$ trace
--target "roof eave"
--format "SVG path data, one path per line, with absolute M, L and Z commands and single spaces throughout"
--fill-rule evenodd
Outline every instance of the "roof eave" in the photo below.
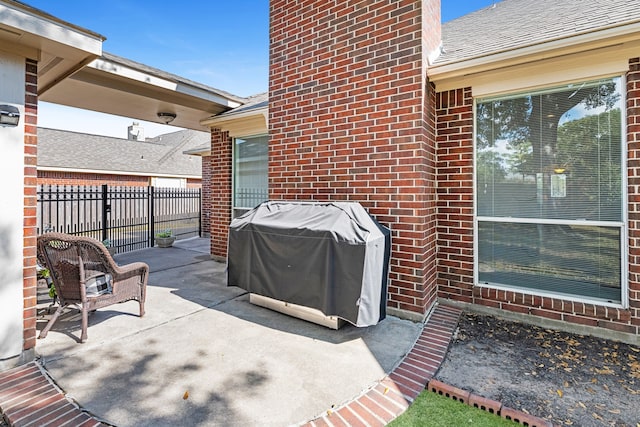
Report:
M 640 20 L 628 24 L 609 27 L 568 37 L 553 39 L 543 42 L 495 52 L 489 54 L 433 65 L 428 68 L 427 74 L 431 81 L 436 82 L 440 80 L 456 78 L 510 66 L 518 65 L 549 58 L 620 44 L 640 38 Z
M 199 122 L 204 126 L 215 127 L 219 124 L 243 119 L 254 116 L 262 115 L 266 118 L 268 114 L 268 106 L 258 108 L 245 110 L 238 112 L 227 112 L 223 114 L 210 117 Z
M 229 135 L 233 137 L 242 136 L 248 136 L 262 134 L 268 132 L 268 106 L 251 109 L 235 113 L 231 112 L 209 118 L 201 121 L 201 125 L 219 129 L 229 132 Z
M 0 49 L 17 54 L 38 61 L 38 95 L 42 96 L 50 89 L 78 71 L 102 54 L 102 43 L 106 38 L 97 33 L 59 19 L 43 11 L 17 1 L 6 1 L 0 0 Z
M 212 155 L 211 154 L 211 148 L 209 147 L 199 147 L 201 148 L 197 148 L 183 151 L 183 154 L 188 155 L 199 156 L 203 157 Z

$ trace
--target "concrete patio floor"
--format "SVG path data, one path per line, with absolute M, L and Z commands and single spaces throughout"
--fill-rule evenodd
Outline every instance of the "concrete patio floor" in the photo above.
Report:
M 46 339 L 38 340 L 36 349 L 44 366 L 60 387 L 83 408 L 99 419 L 116 426 L 207 425 L 242 426 L 252 425 L 271 426 L 300 425 L 357 397 L 392 371 L 412 348 L 422 331 L 424 325 L 389 316 L 376 326 L 362 329 L 347 325 L 336 331 L 250 304 L 245 290 L 226 286 L 225 265 L 210 259 L 208 238 L 176 241 L 173 249 L 152 248 L 115 256 L 119 265 L 135 261 L 148 262 L 150 269 L 145 318 L 138 318 L 138 303 L 129 302 L 99 310 L 89 317 L 88 342 L 79 345 L 80 317 L 76 311 L 69 311 L 56 323 Z M 46 318 L 38 322 L 38 331 L 45 327 Z

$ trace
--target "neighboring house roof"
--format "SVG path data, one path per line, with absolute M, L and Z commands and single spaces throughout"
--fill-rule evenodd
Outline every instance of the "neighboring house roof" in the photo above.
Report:
M 157 176 L 188 177 L 201 177 L 201 158 L 186 155 L 182 152 L 204 144 L 211 139 L 209 133 L 190 130 L 181 130 L 140 141 L 45 128 L 38 128 L 38 169 L 47 170 L 59 170 Z
M 609 28 L 640 22 L 640 8 L 637 1 L 623 0 L 502 0 L 488 7 L 443 24 L 442 29 L 442 37 L 443 53 L 435 60 L 434 66 L 463 61 L 505 51 L 513 50 L 554 40 L 558 40 Z

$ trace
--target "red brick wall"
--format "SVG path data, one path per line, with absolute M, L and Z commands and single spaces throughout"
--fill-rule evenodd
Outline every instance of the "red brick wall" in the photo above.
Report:
M 149 186 L 152 178 L 148 176 L 124 175 L 105 174 L 95 173 L 65 172 L 53 171 L 44 171 L 40 170 L 38 173 L 38 184 L 47 185 L 99 185 L 106 184 L 112 186 Z M 202 180 L 198 179 L 187 179 L 187 188 L 200 188 Z
M 640 58 L 634 58 L 629 61 L 630 68 L 627 77 L 627 136 L 628 158 L 628 195 L 629 201 L 628 205 L 629 243 L 629 303 L 630 325 L 624 325 L 626 329 L 635 329 L 635 334 L 640 334 Z
M 191 178 L 187 178 L 187 188 L 202 188 L 202 179 Z
M 438 296 L 466 302 L 473 302 L 473 218 L 474 214 L 473 173 L 473 100 L 470 88 L 439 92 L 436 97 L 437 124 L 438 212 Z
M 151 178 L 143 176 L 113 175 L 109 174 L 87 173 L 68 172 L 46 171 L 38 171 L 38 184 L 45 185 L 100 185 L 104 184 L 116 186 L 148 186 Z
M 202 159 L 202 204 L 201 209 L 202 215 L 202 236 L 210 236 L 212 208 L 212 164 L 213 160 L 212 156 L 203 156 Z
M 627 124 L 629 216 L 629 309 L 610 308 L 590 303 L 573 302 L 559 298 L 540 297 L 522 293 L 473 286 L 473 198 L 472 185 L 473 147 L 472 132 L 473 126 L 471 88 L 437 93 L 438 189 L 438 297 L 481 305 L 518 313 L 529 314 L 576 324 L 599 327 L 636 335 L 640 334 L 640 57 L 629 60 L 630 67 L 627 77 Z
M 423 40 L 427 55 L 436 57 L 439 55 L 441 46 L 442 45 L 441 38 L 441 1 L 428 1 L 424 3 L 423 18 Z
M 406 0 L 308 0 L 300 2 L 273 0 L 270 4 L 271 24 L 269 110 L 269 177 L 270 199 L 339 200 L 358 201 L 383 223 L 392 228 L 392 255 L 388 306 L 423 314 L 435 298 L 435 260 L 434 164 L 433 135 L 428 128 L 428 119 L 434 115 L 428 108 L 433 98 L 423 85 L 428 29 L 423 31 L 423 3 L 429 4 L 434 1 Z M 436 9 L 432 7 L 424 10 L 425 14 Z
M 23 255 L 24 259 L 23 276 L 23 292 L 24 296 L 23 319 L 23 350 L 29 350 L 34 348 L 36 344 L 36 317 L 37 293 L 36 266 L 36 230 L 37 218 L 36 213 L 37 197 L 36 193 L 37 137 L 37 62 L 30 60 L 26 60 L 25 108 L 24 127 L 24 192 Z
M 227 250 L 228 230 L 231 220 L 232 198 L 232 141 L 227 132 L 223 132 L 214 128 L 211 132 L 211 151 L 212 155 L 209 159 L 210 175 L 210 195 L 209 199 L 211 200 L 209 230 L 211 237 L 211 256 L 222 259 L 226 258 Z M 205 160 L 203 157 L 203 164 Z

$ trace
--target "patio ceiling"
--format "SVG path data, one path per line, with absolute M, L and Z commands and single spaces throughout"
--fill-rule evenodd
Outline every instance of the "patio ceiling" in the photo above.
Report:
M 40 10 L 18 2 L 0 0 L 0 49 L 13 54 L 38 61 L 38 84 L 39 94 L 43 93 L 53 86 L 93 60 L 102 53 L 102 44 L 104 37 L 96 33 L 61 20 Z
M 179 127 L 202 131 L 209 131 L 209 127 L 201 124 L 202 120 L 244 104 L 245 99 L 124 58 L 105 53 L 77 72 L 40 95 L 40 100 L 95 111 L 152 122 L 165 123 L 157 117 L 160 112 L 174 113 L 177 117 L 170 124 Z

